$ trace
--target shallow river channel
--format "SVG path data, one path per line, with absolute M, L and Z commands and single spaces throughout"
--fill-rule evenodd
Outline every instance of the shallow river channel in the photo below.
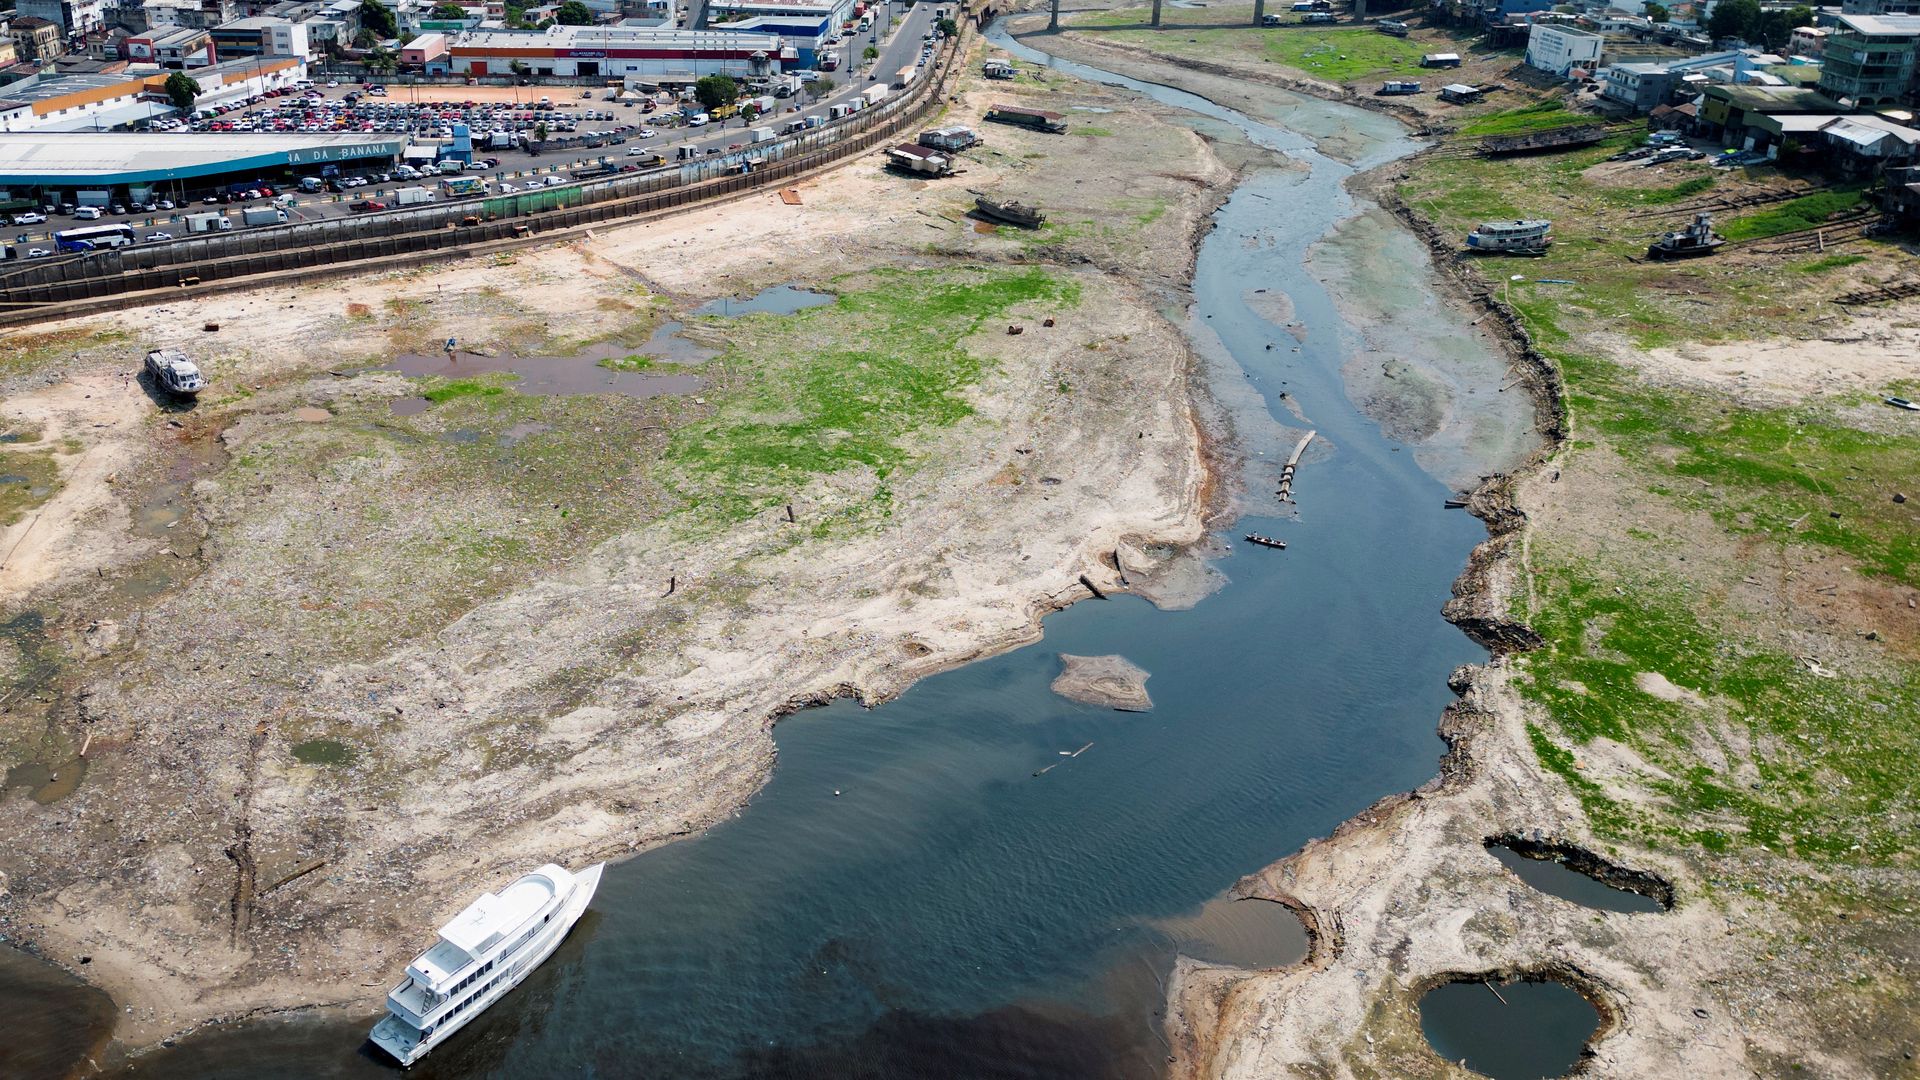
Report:
M 1305 255 L 1356 210 L 1341 182 L 1415 148 L 1387 118 L 1305 98 L 1289 105 L 1285 130 L 1178 91 L 1059 61 L 1070 74 L 1134 89 L 1193 113 L 1196 128 L 1241 137 L 1290 157 L 1294 167 L 1254 170 L 1222 209 L 1199 257 L 1191 333 L 1223 395 L 1265 432 L 1255 461 L 1284 457 L 1299 430 L 1319 431 L 1296 482 L 1297 510 L 1265 499 L 1221 536 L 1233 550 L 1216 564 L 1229 583 L 1188 611 L 1162 611 L 1133 596 L 1080 604 L 1047 618 L 1042 643 L 929 679 L 876 711 L 842 703 L 787 718 L 776 727 L 779 759 L 770 783 L 737 817 L 700 836 L 610 867 L 592 909 L 554 958 L 517 991 L 413 1070 L 417 1077 L 847 1076 L 1154 1077 L 1165 1070 L 1162 985 L 1177 952 L 1253 967 L 1293 961 L 1304 951 L 1297 923 L 1275 904 L 1222 900 L 1225 889 L 1386 794 L 1418 785 L 1435 774 L 1448 671 L 1484 655 L 1439 615 L 1482 525 L 1441 505 L 1451 488 L 1356 407 L 1342 374 L 1365 328 L 1347 325 Z M 203 1032 L 141 1060 L 133 1074 L 148 1077 L 374 1076 L 395 1074 L 362 1040 L 381 1004 L 371 989 L 363 1018 L 271 1021 Z M 1151 673 L 1152 712 L 1120 713 L 1072 703 L 1049 692 L 1062 654 L 1121 654 Z M 1259 291 L 1291 297 L 1295 334 L 1255 313 Z M 1436 337 L 1471 337 L 1461 318 L 1427 295 Z M 1336 132 L 1358 161 L 1322 156 L 1315 142 Z M 1284 538 L 1285 552 L 1240 544 L 1245 531 Z M 1031 62 L 1047 59 L 995 31 L 995 40 Z M 1273 472 L 1254 469 L 1254 484 L 1271 492 Z

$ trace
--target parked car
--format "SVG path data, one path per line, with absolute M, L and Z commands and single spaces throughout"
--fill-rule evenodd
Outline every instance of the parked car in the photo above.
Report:
M 486 171 L 491 167 L 484 161 L 473 161 L 466 164 L 466 169 L 470 171 Z
M 98 220 L 102 215 L 100 208 L 92 206 L 80 206 L 73 211 L 73 216 L 78 220 Z
M 158 201 L 156 205 L 158 210 L 165 211 L 170 211 L 176 208 L 176 204 L 170 200 L 163 199 Z

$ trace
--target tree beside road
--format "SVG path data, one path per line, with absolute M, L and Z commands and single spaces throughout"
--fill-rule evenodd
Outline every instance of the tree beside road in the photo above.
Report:
M 708 75 L 697 80 L 694 87 L 696 98 L 707 111 L 711 112 L 730 104 L 739 97 L 738 85 L 731 77 L 723 75 Z

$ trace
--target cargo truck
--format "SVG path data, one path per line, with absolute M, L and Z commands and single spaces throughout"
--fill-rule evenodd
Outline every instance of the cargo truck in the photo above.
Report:
M 401 206 L 421 205 L 433 201 L 434 195 L 432 191 L 424 187 L 416 186 L 398 189 L 395 193 L 394 200 L 396 205 Z
M 266 226 L 285 223 L 289 220 L 287 212 L 283 209 L 265 207 L 261 208 L 247 208 L 242 210 L 243 224 L 248 227 Z
M 200 233 L 231 230 L 233 226 L 230 218 L 220 211 L 187 215 L 186 221 L 189 232 Z
M 751 128 L 749 141 L 755 144 L 774 140 L 777 136 L 773 128 L 767 127 Z

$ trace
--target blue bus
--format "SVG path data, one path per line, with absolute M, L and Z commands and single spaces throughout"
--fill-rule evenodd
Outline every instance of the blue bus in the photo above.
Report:
M 81 252 L 129 245 L 135 243 L 135 232 L 130 224 L 106 224 L 76 228 L 54 233 L 53 238 L 57 252 Z

